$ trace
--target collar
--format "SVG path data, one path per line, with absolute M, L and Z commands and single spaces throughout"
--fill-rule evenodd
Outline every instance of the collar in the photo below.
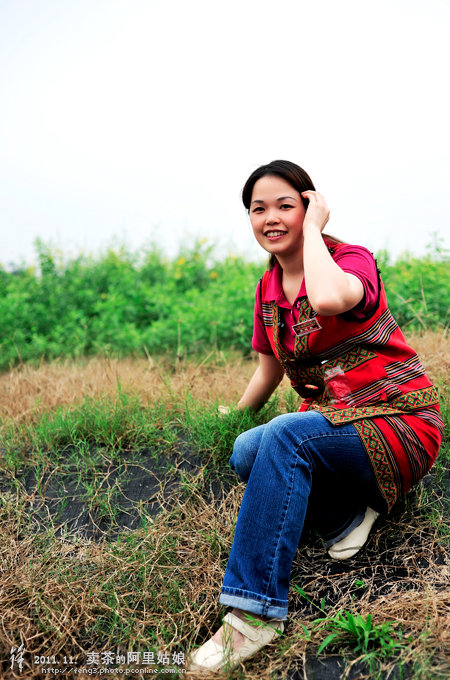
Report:
M 285 296 L 282 286 L 282 269 L 278 262 L 276 262 L 273 268 L 270 272 L 266 288 L 265 297 L 265 302 L 273 301 L 280 307 L 290 309 L 292 308 Z M 295 302 L 301 298 L 306 296 L 306 291 L 305 284 L 303 279 Z

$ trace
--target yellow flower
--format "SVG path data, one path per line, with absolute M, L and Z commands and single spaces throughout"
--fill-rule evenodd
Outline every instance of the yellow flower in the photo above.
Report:
M 215 271 L 211 271 L 210 274 L 210 278 L 215 279 L 218 277 L 218 273 Z
M 184 265 L 186 262 L 186 258 L 182 256 L 177 260 L 177 264 L 180 266 Z

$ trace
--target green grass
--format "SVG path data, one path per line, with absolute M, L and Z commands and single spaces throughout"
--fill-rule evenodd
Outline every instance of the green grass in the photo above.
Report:
M 399 652 L 410 640 L 404 640 L 401 628 L 392 621 L 375 623 L 371 614 L 364 617 L 352 610 L 348 611 L 339 611 L 330 616 L 326 615 L 325 597 L 321 601 L 320 606 L 315 604 L 298 584 L 294 584 L 294 589 L 311 605 L 323 615 L 311 622 L 311 631 L 305 625 L 304 630 L 306 638 L 310 639 L 313 631 L 333 631 L 322 640 L 315 654 L 320 655 L 325 649 L 331 645 L 339 651 L 346 647 L 363 661 L 386 658 Z M 356 580 L 355 587 L 365 587 L 364 582 Z
M 169 429 L 170 425 L 167 421 L 166 404 L 162 401 L 154 404 L 151 409 L 145 409 L 139 403 L 137 398 L 119 392 L 115 398 L 106 397 L 95 400 L 86 396 L 80 404 L 68 408 L 58 407 L 54 411 L 37 416 L 33 422 L 20 425 L 12 424 L 4 428 L 2 435 L 6 463 L 14 468 L 19 464 L 21 453 L 32 454 L 37 465 L 42 458 L 48 462 L 58 463 L 61 459 L 80 461 L 89 469 L 90 459 L 94 459 L 93 466 L 96 466 L 95 458 L 99 456 L 99 450 L 103 448 L 107 449 L 111 458 L 116 459 L 122 450 L 137 447 L 167 444 L 173 436 Z

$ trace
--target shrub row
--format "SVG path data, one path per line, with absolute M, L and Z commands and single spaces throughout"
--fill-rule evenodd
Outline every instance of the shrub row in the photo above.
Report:
M 189 249 L 181 249 L 177 256 L 170 259 L 154 247 L 138 254 L 129 251 L 124 247 L 96 255 L 82 255 L 68 260 L 38 240 L 36 244 L 38 266 L 8 271 L 0 268 L 0 369 L 5 369 L 20 362 L 61 357 L 77 357 L 106 352 L 118 356 L 147 352 L 151 354 L 191 354 L 210 349 L 239 349 L 245 354 L 251 352 L 251 342 L 255 285 L 264 271 L 265 262 L 255 263 L 235 256 L 215 257 L 213 247 L 203 242 L 197 242 Z M 436 250 L 420 258 L 404 254 L 393 263 L 386 252 L 378 253 L 378 260 L 393 314 L 401 325 L 417 328 L 443 328 L 447 326 L 450 297 L 449 268 L 445 253 Z

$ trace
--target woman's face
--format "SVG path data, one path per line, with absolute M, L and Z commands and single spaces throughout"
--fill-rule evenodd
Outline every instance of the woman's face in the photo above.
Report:
M 249 212 L 250 219 L 255 237 L 259 244 L 268 252 L 280 257 L 293 255 L 301 252 L 303 240 L 302 235 L 302 227 L 306 211 L 299 193 L 286 181 L 279 176 L 266 175 L 258 180 L 254 185 Z

